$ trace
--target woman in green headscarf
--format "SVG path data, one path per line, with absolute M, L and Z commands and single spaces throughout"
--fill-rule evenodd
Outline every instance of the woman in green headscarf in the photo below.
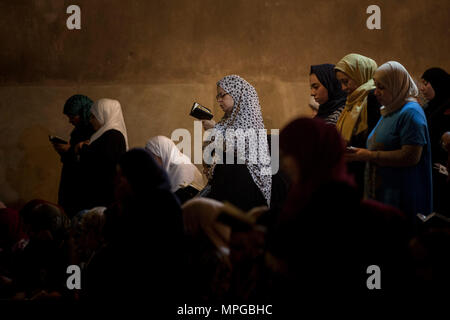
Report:
M 94 132 L 89 120 L 90 116 L 90 110 L 93 102 L 88 96 L 78 94 L 70 97 L 66 102 L 64 106 L 63 113 L 68 117 L 69 121 L 74 127 L 70 136 L 69 144 L 53 143 L 55 150 L 60 154 L 63 165 L 58 196 L 58 204 L 61 205 L 69 216 L 73 216 L 80 210 L 79 203 L 80 168 L 78 159 L 74 151 L 75 146 L 81 142 L 88 140 Z
M 335 65 L 336 77 L 340 81 L 342 88 L 347 94 L 347 98 L 345 106 L 337 122 L 336 126 L 341 135 L 349 147 L 365 148 L 368 135 L 376 125 L 380 117 L 380 104 L 377 100 L 374 94 L 375 86 L 373 78 L 374 74 L 377 69 L 377 64 L 373 59 L 357 54 L 352 53 L 344 57 Z M 363 194 L 365 163 L 348 163 L 348 171 L 355 176 L 356 182 L 361 195 Z

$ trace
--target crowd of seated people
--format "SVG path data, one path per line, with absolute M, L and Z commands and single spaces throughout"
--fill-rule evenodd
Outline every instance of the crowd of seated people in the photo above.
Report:
M 212 143 L 217 146 L 203 178 L 200 172 L 169 138 L 159 136 L 149 139 L 145 148 L 129 148 L 125 122 L 119 101 L 102 98 L 96 102 L 83 95 L 72 96 L 65 103 L 64 112 L 74 126 L 69 144 L 53 143 L 63 162 L 58 204 L 37 199 L 16 210 L 0 202 L 0 299 L 10 301 L 55 301 L 85 303 L 151 304 L 268 303 L 293 308 L 303 303 L 348 297 L 373 298 L 440 294 L 450 287 L 450 245 L 448 160 L 450 156 L 450 133 L 449 76 L 443 69 L 431 68 L 423 74 L 420 90 L 429 101 L 425 109 L 418 104 L 419 89 L 405 67 L 393 60 L 379 66 L 371 58 L 351 53 L 337 63 L 311 66 L 311 94 L 319 105 L 316 117 L 294 119 L 282 129 L 279 136 L 281 172 L 271 175 L 269 142 L 259 139 L 248 142 L 242 150 L 237 149 L 237 137 L 225 134 L 228 129 L 265 129 L 258 94 L 251 84 L 238 75 L 226 76 L 217 82 L 217 101 L 224 112 L 221 121 L 203 120 L 204 130 L 212 129 Z M 70 289 L 67 284 L 67 268 L 70 264 L 81 267 L 81 289 Z M 368 270 L 375 265 L 381 273 L 381 290 L 375 279 L 371 287 Z M 259 162 L 248 161 L 253 146 L 259 151 Z

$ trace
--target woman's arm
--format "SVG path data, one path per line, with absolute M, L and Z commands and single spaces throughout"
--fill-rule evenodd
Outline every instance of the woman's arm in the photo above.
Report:
M 401 167 L 405 167 L 417 165 L 420 160 L 423 148 L 421 145 L 403 145 L 401 149 L 390 151 L 371 151 L 366 149 L 360 148 L 353 148 L 345 154 L 345 159 L 348 161 L 368 161 L 373 162 L 381 166 Z

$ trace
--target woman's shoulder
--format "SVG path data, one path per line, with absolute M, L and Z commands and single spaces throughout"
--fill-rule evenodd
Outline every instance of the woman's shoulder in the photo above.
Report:
M 111 129 L 106 131 L 105 131 L 102 136 L 102 137 L 106 136 L 104 137 L 123 137 L 122 131 L 121 133 L 119 130 L 115 129 Z
M 398 118 L 400 122 L 406 124 L 406 122 L 412 123 L 410 122 L 413 122 L 419 124 L 427 124 L 427 120 L 423 108 L 415 101 L 409 101 L 399 110 L 398 114 Z
M 414 101 L 410 101 L 406 103 L 401 110 L 401 113 L 407 115 L 421 115 L 425 116 L 424 110 L 423 109 L 418 102 Z
M 114 142 L 121 141 L 125 141 L 125 138 L 123 134 L 119 131 L 115 129 L 111 129 L 106 131 L 96 140 L 100 143 L 105 142 L 109 142 L 113 141 Z

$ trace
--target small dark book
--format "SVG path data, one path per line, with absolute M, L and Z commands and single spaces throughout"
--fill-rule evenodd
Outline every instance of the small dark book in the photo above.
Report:
M 63 144 L 68 144 L 68 142 L 61 138 L 56 136 L 49 135 L 49 139 L 52 143 Z
M 191 109 L 190 115 L 200 120 L 211 120 L 213 117 L 211 110 L 203 106 L 196 102 L 195 101 Z

